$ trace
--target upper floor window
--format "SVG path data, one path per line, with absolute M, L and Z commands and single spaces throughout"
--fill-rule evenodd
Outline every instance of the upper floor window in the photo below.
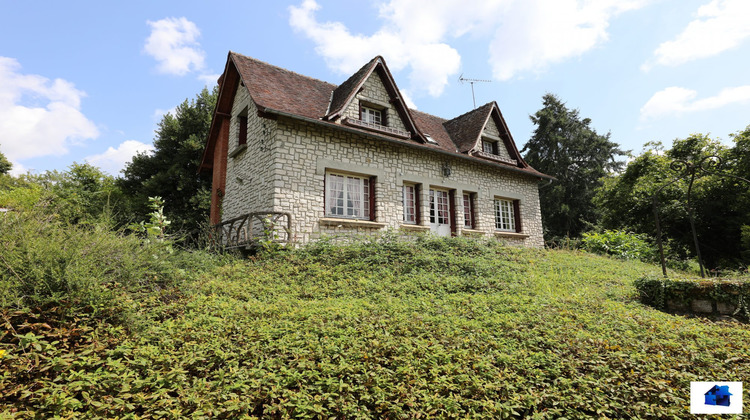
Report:
M 496 141 L 482 140 L 482 148 L 483 152 L 495 155 L 499 154 L 498 153 L 498 145 Z
M 243 145 L 247 143 L 247 129 L 248 119 L 246 115 L 244 116 L 239 116 L 239 132 L 238 145 Z
M 368 107 L 362 106 L 361 111 L 360 119 L 365 122 L 379 125 L 383 125 L 382 111 Z
M 353 175 L 332 173 L 326 173 L 325 197 L 326 207 L 325 212 L 326 216 L 371 220 L 374 215 L 373 185 L 374 181 L 374 177 L 370 177 Z
M 245 107 L 238 116 L 238 146 L 245 145 L 247 142 L 248 111 Z

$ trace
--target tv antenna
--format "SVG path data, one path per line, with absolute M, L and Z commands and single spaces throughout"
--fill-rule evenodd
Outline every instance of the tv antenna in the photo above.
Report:
M 474 109 L 476 109 L 476 104 L 474 92 L 474 88 L 473 86 L 475 82 L 484 82 L 488 83 L 493 81 L 490 80 L 480 79 L 464 78 L 462 73 L 459 78 L 459 81 L 463 84 L 464 82 L 468 82 L 471 84 L 472 94 Z

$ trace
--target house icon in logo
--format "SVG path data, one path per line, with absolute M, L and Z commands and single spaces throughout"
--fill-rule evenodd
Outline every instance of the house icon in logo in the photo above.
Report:
M 732 395 L 729 391 L 729 386 L 722 386 L 714 385 L 710 390 L 705 393 L 705 405 L 711 405 L 730 406 L 730 396 Z

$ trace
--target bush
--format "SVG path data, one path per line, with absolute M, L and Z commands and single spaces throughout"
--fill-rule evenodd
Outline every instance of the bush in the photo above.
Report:
M 642 303 L 664 310 L 669 309 L 668 301 L 688 311 L 692 300 L 711 300 L 728 305 L 736 309 L 735 315 L 742 315 L 750 319 L 750 278 L 739 277 L 731 279 L 716 280 L 670 279 L 654 276 L 645 276 L 636 280 L 634 284 Z
M 634 234 L 616 230 L 607 230 L 603 232 L 590 232 L 584 233 L 582 241 L 584 249 L 590 252 L 605 255 L 609 255 L 628 260 L 635 259 L 648 262 L 656 260 L 657 253 L 653 246 L 648 243 L 645 235 Z
M 138 237 L 111 231 L 106 224 L 70 225 L 57 221 L 42 208 L 26 211 L 14 211 L 0 217 L 0 234 L 3 239 L 0 246 L 0 305 L 4 308 L 26 308 L 60 306 L 92 313 L 101 318 L 122 319 L 126 312 L 124 305 L 131 300 L 129 296 L 174 288 L 187 278 L 215 265 L 206 263 L 195 253 L 173 250 L 168 242 L 145 242 Z M 205 256 L 213 261 L 217 257 Z

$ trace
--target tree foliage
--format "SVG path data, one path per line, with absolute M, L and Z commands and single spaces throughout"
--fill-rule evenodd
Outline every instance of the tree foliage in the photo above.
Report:
M 0 150 L 0 174 L 8 174 L 12 168 L 12 164 Z
M 676 253 L 683 257 L 695 255 L 693 241 L 686 204 L 688 180 L 683 180 L 667 185 L 681 174 L 670 167 L 673 161 L 679 160 L 696 163 L 709 156 L 718 156 L 724 162 L 717 172 L 750 179 L 750 126 L 743 131 L 733 135 L 735 147 L 728 147 L 705 135 L 696 134 L 684 139 L 676 139 L 671 148 L 665 151 L 661 143 L 649 143 L 645 151 L 629 163 L 622 174 L 607 180 L 596 196 L 595 202 L 602 215 L 601 224 L 606 229 L 624 229 L 655 236 L 655 220 L 653 206 L 653 196 L 662 186 L 658 196 L 658 212 L 664 239 L 670 240 Z M 750 263 L 750 242 L 746 242 L 743 232 L 750 232 L 750 185 L 735 178 L 708 174 L 700 174 L 694 181 L 691 198 L 699 244 L 706 265 L 712 268 L 746 266 Z
M 41 174 L 28 174 L 15 177 L 4 175 L 0 178 L 0 206 L 6 206 L 19 211 L 30 211 L 36 208 L 42 209 L 56 220 L 70 225 L 81 224 L 89 224 L 103 221 L 115 223 L 127 217 L 126 200 L 121 191 L 116 185 L 115 178 L 105 173 L 97 167 L 87 163 L 80 164 L 75 162 L 65 171 L 47 171 Z
M 615 158 L 628 153 L 619 149 L 619 145 L 610 140 L 610 134 L 600 135 L 590 126 L 591 120 L 587 118 L 580 118 L 578 109 L 569 110 L 559 98 L 551 93 L 543 96 L 543 108 L 530 117 L 533 123 L 537 126 L 531 138 L 523 149 L 525 160 L 536 169 L 557 178 L 551 185 L 540 188 L 540 199 L 546 240 L 568 236 L 578 237 L 588 224 L 596 223 L 598 217 L 592 201 L 595 191 L 602 183 L 601 179 L 607 174 L 620 169 L 624 164 Z
M 166 216 L 174 222 L 173 226 L 178 230 L 189 231 L 197 228 L 207 219 L 210 203 L 210 179 L 198 175 L 198 168 L 210 126 L 218 92 L 216 87 L 212 92 L 205 88 L 192 100 L 186 100 L 176 108 L 174 114 L 166 114 L 159 123 L 152 153 L 142 153 L 134 157 L 124 170 L 124 177 L 118 182 L 124 192 L 132 197 L 133 203 L 134 220 L 144 220 L 150 212 L 149 197 L 159 196 L 164 199 Z

